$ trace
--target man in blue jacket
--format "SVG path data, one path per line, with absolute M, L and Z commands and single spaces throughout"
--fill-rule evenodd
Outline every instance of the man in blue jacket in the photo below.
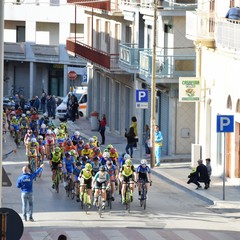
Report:
M 21 188 L 22 209 L 23 216 L 23 220 L 26 221 L 27 221 L 27 201 L 29 204 L 29 219 L 30 221 L 34 221 L 33 216 L 33 181 L 38 174 L 43 171 L 43 167 L 44 165 L 43 164 L 34 172 L 32 174 L 28 166 L 24 166 L 22 169 L 23 174 L 22 175 L 18 177 L 17 184 L 17 188 Z

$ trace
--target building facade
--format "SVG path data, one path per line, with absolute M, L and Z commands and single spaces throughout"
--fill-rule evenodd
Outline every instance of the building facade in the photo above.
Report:
M 156 50 L 156 80 L 157 84 L 156 101 L 156 123 L 159 124 L 164 137 L 163 155 L 190 154 L 191 146 L 195 138 L 195 110 L 194 103 L 178 103 L 178 82 L 180 76 L 195 76 L 195 53 L 193 41 L 186 39 L 185 33 L 186 9 L 195 9 L 196 5 L 194 0 L 184 1 L 157 1 L 157 17 L 154 19 L 154 9 L 152 1 L 106 1 L 101 3 L 93 1 L 80 1 L 68 0 L 68 4 L 76 4 L 78 9 L 85 9 L 86 25 L 84 39 L 77 40 L 69 38 L 67 42 L 67 49 L 71 52 L 84 58 L 88 63 L 90 93 L 88 107 L 89 112 L 94 111 L 107 115 L 109 130 L 124 136 L 125 128 L 129 128 L 131 121 L 131 116 L 136 116 L 138 120 L 138 134 L 141 142 L 144 124 L 150 125 L 151 110 L 151 103 L 149 98 L 149 108 L 140 110 L 136 106 L 136 90 L 148 89 L 150 97 L 151 91 L 153 38 L 155 34 L 157 43 Z M 155 22 L 157 26 L 157 31 L 152 30 Z
M 240 96 L 238 88 L 238 71 L 240 64 L 240 43 L 239 39 L 240 27 L 240 20 L 232 20 L 225 18 L 229 8 L 239 6 L 240 1 L 236 0 L 227 1 L 215 0 L 207 1 L 202 0 L 198 2 L 198 7 L 196 11 L 187 13 L 187 17 L 186 34 L 187 38 L 193 40 L 196 47 L 197 57 L 197 76 L 201 78 L 202 86 L 202 92 L 201 101 L 196 104 L 196 139 L 195 143 L 199 145 L 201 149 L 201 157 L 204 159 L 210 157 L 212 160 L 213 173 L 216 175 L 221 175 L 226 171 L 226 176 L 233 181 L 239 184 L 240 174 L 240 150 L 239 146 L 240 132 Z M 217 115 L 227 115 L 234 116 L 234 132 L 227 133 L 221 133 L 217 132 Z
M 43 90 L 48 94 L 59 96 L 64 96 L 69 91 L 70 86 L 74 84 L 78 86 L 86 82 L 85 77 L 87 73 L 86 62 L 81 58 L 69 55 L 66 49 L 66 38 L 71 37 L 83 37 L 84 31 L 84 24 L 85 20 L 84 15 L 80 13 L 76 16 L 74 6 L 67 5 L 67 1 L 52 0 L 38 1 L 33 0 L 19 1 L 6 1 L 4 5 L 4 95 L 9 96 L 15 93 L 23 93 L 26 98 L 30 98 L 35 95 L 40 96 Z M 72 83 L 68 77 L 68 71 L 73 67 L 78 73 L 78 78 Z M 78 24 L 74 24 L 77 20 Z

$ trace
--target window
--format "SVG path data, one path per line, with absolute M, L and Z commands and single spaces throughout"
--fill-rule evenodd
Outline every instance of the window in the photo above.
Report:
M 25 42 L 25 26 L 17 26 L 16 31 L 17 32 L 16 35 L 16 42 Z

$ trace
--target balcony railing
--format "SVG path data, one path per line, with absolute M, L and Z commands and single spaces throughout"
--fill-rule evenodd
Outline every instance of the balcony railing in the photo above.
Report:
M 100 51 L 99 49 L 93 48 L 92 47 L 74 39 L 75 38 L 68 38 L 67 41 L 66 46 L 67 50 L 85 59 L 85 60 L 105 69 L 112 72 L 113 71 L 117 71 L 121 70 L 118 65 L 119 59 L 119 54 L 111 54 L 104 52 Z
M 229 50 L 240 51 L 240 21 L 238 20 L 232 20 L 224 18 L 220 18 L 217 22 L 216 44 L 216 46 L 219 48 L 225 48 Z
M 22 59 L 26 57 L 26 46 L 24 45 L 27 45 L 23 42 L 24 43 L 4 43 L 4 56 L 10 58 L 15 58 L 16 60 L 18 59 Z
M 139 66 L 140 60 L 139 62 L 140 56 L 140 51 L 143 51 L 147 49 L 141 48 L 137 48 L 138 46 L 138 44 L 120 44 L 120 50 L 119 65 L 122 69 L 128 72 L 133 73 L 137 73 L 139 70 Z
M 214 34 L 215 24 L 214 15 L 212 14 L 202 12 L 192 11 L 187 11 L 186 14 L 186 35 L 188 39 L 195 40 L 214 40 Z
M 181 55 L 176 55 L 172 56 L 166 55 L 160 55 L 160 53 L 156 53 L 156 78 L 159 79 L 176 79 L 180 77 L 190 77 L 195 76 L 195 65 L 196 57 L 192 55 L 185 56 Z M 140 69 L 139 73 L 146 79 L 148 79 L 152 77 L 152 52 L 153 51 L 149 50 L 148 51 L 144 51 L 140 52 Z

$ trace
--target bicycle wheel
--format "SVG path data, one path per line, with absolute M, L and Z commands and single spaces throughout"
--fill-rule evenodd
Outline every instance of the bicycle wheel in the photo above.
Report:
M 130 191 L 131 190 L 127 189 L 126 194 L 126 199 L 125 197 L 126 201 L 126 211 L 127 209 L 129 213 L 130 211 L 130 201 L 131 203 L 130 196 Z
M 144 208 L 145 211 L 146 207 L 146 193 L 145 186 L 143 186 L 142 191 L 142 195 L 141 196 L 142 200 L 141 198 L 143 208 Z
M 84 209 L 87 215 L 88 209 L 88 197 L 87 190 L 84 190 L 84 196 L 83 194 L 84 202 Z
M 73 200 L 75 196 L 74 188 L 74 184 L 71 178 L 71 199 Z
M 108 190 L 107 193 L 107 198 L 108 206 L 111 210 L 112 208 L 112 201 L 111 190 Z
M 102 197 L 100 194 L 98 197 L 98 211 L 100 218 L 102 214 Z
M 59 193 L 59 172 L 57 171 L 55 179 L 55 184 L 56 192 Z

